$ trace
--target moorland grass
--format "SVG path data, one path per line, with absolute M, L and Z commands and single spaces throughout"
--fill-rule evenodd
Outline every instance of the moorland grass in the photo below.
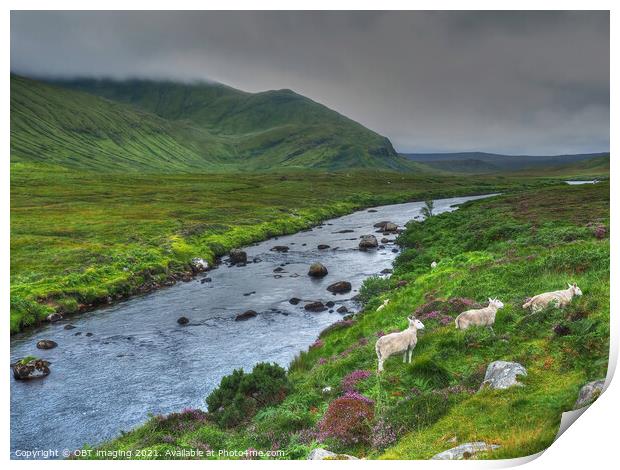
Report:
M 561 185 L 467 203 L 458 211 L 433 217 L 421 223 L 412 221 L 397 241 L 405 248 L 390 279 L 372 279 L 364 286 L 364 309 L 352 320 L 321 335 L 321 341 L 295 358 L 288 370 L 290 391 L 282 403 L 263 409 L 237 429 L 221 429 L 208 417 L 187 415 L 183 420 L 153 417 L 147 423 L 100 447 L 104 450 L 148 450 L 153 458 L 173 458 L 178 449 L 282 449 L 287 458 L 305 458 L 313 447 L 320 446 L 361 457 L 389 459 L 425 459 L 461 443 L 480 440 L 502 446 L 497 450 L 476 457 L 497 459 L 529 455 L 547 448 L 556 436 L 562 412 L 572 408 L 582 384 L 606 376 L 609 347 L 609 184 L 576 187 Z M 355 370 L 375 371 L 374 343 L 381 332 L 405 328 L 407 314 L 438 309 L 440 315 L 428 315 L 410 364 L 403 364 L 400 356 L 387 360 L 385 374 L 359 374 L 356 390 L 374 402 L 373 440 L 356 444 L 330 439 L 318 443 L 316 428 L 331 402 L 343 393 L 341 381 Z M 458 331 L 452 322 L 441 322 L 456 315 L 452 308 L 468 299 L 483 303 L 488 297 L 497 296 L 506 304 L 498 313 L 493 333 L 484 327 Z M 494 360 L 517 361 L 526 367 L 528 374 L 520 379 L 524 386 L 501 390 L 479 389 L 487 365 Z M 526 298 L 537 293 L 564 288 L 567 282 L 576 282 L 584 292 L 563 311 L 552 307 L 532 315 L 520 308 Z M 375 310 L 386 297 L 392 301 L 380 313 Z M 431 259 L 439 262 L 436 269 L 429 268 Z
M 105 301 L 109 297 L 113 299 L 123 298 L 138 292 L 145 285 L 159 285 L 173 274 L 188 271 L 188 263 L 192 257 L 201 257 L 211 262 L 233 248 L 307 228 L 323 220 L 372 205 L 419 200 L 432 195 L 436 197 L 488 193 L 528 185 L 529 180 L 445 178 L 381 172 L 320 173 L 314 172 L 251 174 L 128 174 L 75 171 L 46 165 L 16 163 L 11 166 L 11 331 L 15 332 L 36 323 L 53 311 L 73 313 Z

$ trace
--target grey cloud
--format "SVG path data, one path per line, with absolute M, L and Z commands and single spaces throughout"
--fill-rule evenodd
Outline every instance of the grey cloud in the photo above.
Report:
M 606 150 L 609 146 L 609 12 L 469 12 L 13 12 L 11 16 L 11 67 L 13 72 L 37 76 L 87 76 L 167 78 L 180 80 L 209 79 L 250 91 L 289 88 L 335 109 L 390 138 L 400 151 L 448 151 L 479 150 L 500 152 L 550 154 Z

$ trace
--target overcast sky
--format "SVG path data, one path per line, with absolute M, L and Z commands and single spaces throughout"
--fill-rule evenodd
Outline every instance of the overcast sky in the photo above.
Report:
M 399 152 L 478 150 L 503 153 L 556 154 L 609 150 L 609 14 L 603 12 L 13 12 L 11 16 L 11 71 L 30 76 L 92 76 L 214 80 L 248 91 L 289 88 L 328 106 L 389 137 Z

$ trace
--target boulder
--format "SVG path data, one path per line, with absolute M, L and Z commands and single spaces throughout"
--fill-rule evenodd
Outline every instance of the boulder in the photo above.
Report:
M 289 300 L 289 302 L 290 304 L 295 305 L 299 304 L 301 300 L 301 299 L 294 297 Z
M 249 310 L 245 312 L 236 316 L 235 321 L 244 321 L 257 316 L 257 312 L 256 312 L 252 310 Z
M 431 460 L 458 460 L 467 459 L 477 452 L 487 452 L 501 447 L 497 445 L 488 444 L 484 442 L 472 442 L 460 445 L 437 454 L 432 457 Z
M 327 275 L 328 271 L 326 267 L 322 264 L 318 262 L 314 262 L 310 267 L 308 273 L 309 276 L 314 277 L 323 277 Z
M 489 364 L 486 371 L 484 379 L 481 385 L 480 389 L 487 387 L 494 389 L 505 389 L 517 385 L 523 386 L 517 380 L 517 375 L 527 375 L 526 369 L 521 364 L 514 362 L 496 361 Z
M 68 324 L 64 326 L 64 329 L 67 330 L 75 329 L 76 328 L 75 326 L 71 324 Z
M 366 212 L 370 213 L 374 213 L 379 212 L 375 209 L 370 209 Z
M 200 280 L 201 284 L 212 282 L 212 278 L 208 277 L 206 277 Z
M 50 322 L 55 322 L 63 319 L 63 318 L 62 314 L 61 314 L 57 312 L 49 314 L 46 318 L 46 320 Z
M 389 233 L 393 233 L 397 231 L 398 230 L 398 226 L 395 224 L 391 222 L 389 222 L 385 224 L 383 228 L 383 231 Z
M 246 264 L 247 262 L 247 254 L 245 251 L 238 249 L 234 249 L 230 251 L 229 258 L 231 263 L 234 264 Z
M 278 267 L 273 270 L 274 273 L 279 273 L 284 271 L 284 268 L 280 267 Z
M 51 364 L 47 361 L 35 358 L 24 358 L 11 365 L 13 375 L 16 380 L 26 380 L 40 378 L 47 376 L 50 372 L 49 365 Z
M 341 306 L 336 310 L 337 312 L 342 314 L 344 313 L 348 313 L 348 309 L 345 305 Z
M 289 251 L 289 247 L 288 246 L 284 246 L 278 245 L 271 248 L 270 251 L 280 252 L 285 253 Z
M 346 281 L 339 281 L 337 282 L 332 284 L 327 287 L 328 291 L 333 293 L 334 294 L 341 294 L 346 293 L 351 291 L 352 287 L 350 282 Z
M 392 269 L 386 268 L 384 269 L 379 273 L 384 274 L 388 274 L 392 273 Z
M 185 325 L 189 323 L 189 319 L 187 318 L 188 317 L 182 316 L 177 319 L 177 323 L 180 325 Z
M 209 269 L 209 265 L 207 261 L 202 258 L 196 257 L 198 258 L 193 258 L 190 263 L 192 270 L 196 272 L 200 272 L 205 271 Z
M 365 250 L 375 248 L 378 246 L 378 242 L 375 236 L 373 235 L 363 235 L 359 243 L 359 249 L 361 250 Z
M 386 244 L 390 242 L 390 240 L 389 239 L 384 237 L 380 241 L 381 244 Z
M 386 225 L 387 224 L 392 222 L 389 221 L 381 221 L 376 223 L 372 226 L 375 228 L 381 229 L 383 232 L 383 230 Z
M 603 391 L 605 383 L 605 380 L 598 380 L 586 384 L 580 389 L 578 398 L 575 404 L 573 409 L 577 409 L 582 408 L 589 405 L 597 399 Z
M 92 332 L 88 332 L 84 335 L 87 337 L 92 337 L 93 335 L 93 333 Z
M 337 454 L 328 450 L 320 448 L 316 448 L 311 451 L 308 457 L 308 460 L 357 460 L 359 459 L 351 455 L 343 454 Z
M 304 305 L 304 309 L 307 311 L 314 312 L 321 312 L 327 310 L 327 308 L 322 302 L 318 301 L 314 301 Z
M 41 340 L 36 343 L 36 347 L 39 349 L 51 349 L 56 347 L 57 343 L 51 340 L 48 340 L 44 339 L 46 340 Z
M 320 244 L 316 247 L 320 250 L 322 250 L 329 249 L 330 247 L 330 246 L 326 244 Z
M 335 303 L 336 302 L 331 301 L 329 301 L 325 303 L 325 306 L 329 308 L 330 308 L 334 307 Z

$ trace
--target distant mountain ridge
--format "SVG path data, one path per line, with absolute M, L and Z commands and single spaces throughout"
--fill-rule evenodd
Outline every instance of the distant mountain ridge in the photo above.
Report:
M 418 153 L 400 154 L 412 161 L 418 162 L 433 168 L 445 171 L 472 173 L 491 173 L 505 171 L 517 171 L 525 169 L 540 167 L 555 167 L 590 160 L 596 158 L 609 156 L 609 152 L 545 156 L 529 155 L 509 155 L 479 152 L 458 152 L 454 153 Z
M 141 171 L 221 171 L 290 169 L 299 168 L 329 170 L 339 170 L 360 168 L 403 171 L 423 167 L 398 155 L 389 140 L 341 114 L 290 90 L 277 90 L 258 93 L 247 93 L 221 84 L 201 83 L 190 84 L 145 80 L 120 81 L 87 79 L 43 82 L 11 75 L 11 159 L 15 162 L 44 162 L 63 166 L 96 170 Z

